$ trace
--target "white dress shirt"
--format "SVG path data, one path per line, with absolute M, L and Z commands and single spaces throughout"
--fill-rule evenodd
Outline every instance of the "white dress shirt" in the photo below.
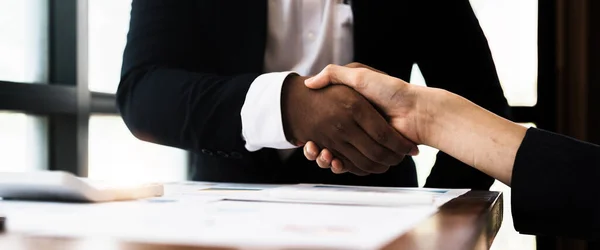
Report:
M 288 75 L 293 72 L 306 76 L 317 74 L 327 65 L 332 63 L 343 65 L 351 62 L 353 57 L 352 15 L 351 6 L 339 0 L 268 0 L 268 32 L 264 64 L 265 73 L 256 78 L 250 87 L 241 111 L 242 127 L 242 134 L 245 140 L 247 150 L 254 151 L 264 148 L 273 148 L 278 149 L 283 160 L 289 156 L 296 146 L 287 141 L 283 130 L 280 97 L 283 82 Z

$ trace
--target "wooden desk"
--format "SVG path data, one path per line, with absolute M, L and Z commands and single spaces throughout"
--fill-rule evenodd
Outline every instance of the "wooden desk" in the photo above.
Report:
M 440 249 L 444 250 L 489 249 L 500 227 L 503 217 L 503 197 L 501 192 L 471 191 L 443 205 L 438 213 L 431 217 L 384 248 L 389 249 Z M 125 242 L 108 239 L 90 238 L 59 238 L 19 235 L 8 231 L 0 234 L 0 248 L 15 250 L 73 250 L 77 249 L 94 250 L 160 250 L 164 249 L 181 250 L 204 249 L 226 249 L 206 246 L 202 247 L 179 245 L 162 245 L 132 242 Z

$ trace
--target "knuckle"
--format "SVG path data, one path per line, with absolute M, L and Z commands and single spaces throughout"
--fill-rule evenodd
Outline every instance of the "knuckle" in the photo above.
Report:
M 367 116 L 364 112 L 363 110 L 356 110 L 351 113 L 353 118 L 354 118 L 355 121 L 363 121 Z
M 356 71 L 357 75 L 358 75 L 363 78 L 364 78 L 364 77 L 370 70 L 368 68 L 364 67 L 360 67 L 356 69 Z
M 376 141 L 380 143 L 386 143 L 389 139 L 389 133 L 386 131 L 378 131 L 375 136 Z
M 355 68 L 355 73 L 352 78 L 353 82 L 355 83 L 355 87 L 358 89 L 363 89 L 367 87 L 366 74 L 368 74 L 368 69 L 364 68 L 357 68 L 356 70 Z
M 334 127 L 335 131 L 339 132 L 343 132 L 345 129 L 345 127 L 343 123 L 341 122 L 336 122 L 334 125 Z
M 371 154 L 373 158 L 373 161 L 382 163 L 389 162 L 389 152 L 381 147 L 373 147 L 371 150 Z
M 360 157 L 360 158 L 357 163 L 357 167 L 361 170 L 365 171 L 366 172 L 377 172 L 377 164 L 370 160 L 364 157 Z
M 350 68 L 356 68 L 363 67 L 365 66 L 361 63 L 357 62 L 352 62 L 346 65 L 346 66 Z
M 367 83 L 361 80 L 356 80 L 355 83 L 356 83 L 355 85 L 357 90 L 359 90 L 366 89 L 367 87 Z
M 359 109 L 360 104 L 355 100 L 352 99 L 347 102 L 343 103 L 343 108 L 350 112 L 353 112 Z
M 323 148 L 334 148 L 336 145 L 334 140 L 329 137 L 324 137 L 320 139 Z
M 332 64 L 328 64 L 323 70 L 323 72 L 327 74 L 328 75 L 333 72 L 334 69 L 336 65 Z
M 351 76 L 351 81 L 353 82 L 356 89 L 362 89 L 366 87 L 366 85 L 364 81 L 362 80 L 364 79 L 363 76 L 360 72 L 361 69 L 356 69 L 355 73 Z

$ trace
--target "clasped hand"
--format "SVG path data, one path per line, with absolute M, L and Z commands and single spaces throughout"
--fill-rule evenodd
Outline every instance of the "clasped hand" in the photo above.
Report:
M 361 176 L 374 173 L 384 173 L 392 166 L 399 164 L 406 155 L 417 155 L 418 151 L 414 138 L 406 137 L 394 128 L 403 126 L 407 121 L 397 117 L 405 117 L 411 112 L 410 107 L 392 110 L 387 106 L 380 103 L 389 100 L 406 98 L 408 93 L 401 88 L 403 85 L 389 85 L 395 88 L 379 89 L 373 93 L 362 93 L 356 92 L 371 84 L 391 84 L 399 79 L 388 76 L 361 64 L 354 63 L 346 66 L 329 65 L 321 72 L 307 81 L 307 77 L 292 75 L 285 81 L 282 92 L 282 119 L 286 137 L 298 146 L 305 145 L 305 154 L 309 160 L 317 160 L 318 165 L 323 168 L 331 168 L 334 173 L 342 173 L 349 172 Z M 377 106 L 389 119 L 379 112 L 373 104 Z M 328 86 L 331 82 L 335 85 Z M 345 83 L 341 85 L 335 83 Z

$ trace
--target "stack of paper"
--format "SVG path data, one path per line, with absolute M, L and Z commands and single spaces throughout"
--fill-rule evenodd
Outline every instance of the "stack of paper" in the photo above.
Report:
M 429 189 L 407 188 L 376 187 L 315 184 L 297 184 L 299 185 L 285 186 L 268 190 L 268 196 L 282 201 L 291 201 L 303 203 L 319 203 L 349 205 L 382 206 L 439 206 L 451 199 L 463 194 L 469 190 L 465 189 L 457 189 L 453 190 L 445 189 Z
M 194 182 L 164 183 L 164 196 L 128 201 L 85 204 L 15 201 L 0 201 L 0 212 L 7 215 L 7 230 L 42 235 L 80 237 L 90 236 L 115 238 L 134 241 L 210 246 L 214 245 L 235 247 L 258 248 L 375 249 L 383 246 L 435 213 L 441 204 L 467 191 L 462 190 L 357 187 L 313 184 L 289 185 L 270 185 Z M 420 195 L 419 202 L 413 203 L 409 200 Z M 336 191 L 342 198 L 335 198 Z M 364 194 L 379 198 L 367 198 Z M 382 199 L 394 199 L 390 203 Z

